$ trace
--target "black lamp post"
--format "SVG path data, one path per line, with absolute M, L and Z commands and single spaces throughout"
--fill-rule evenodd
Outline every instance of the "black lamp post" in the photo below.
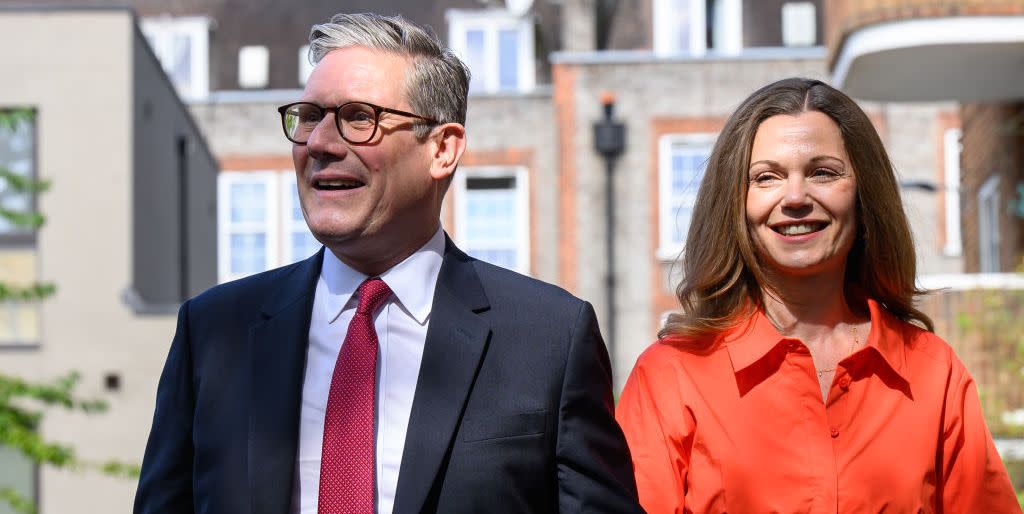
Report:
M 606 241 L 607 261 L 606 294 L 608 308 L 607 327 L 607 344 L 610 356 L 614 360 L 614 344 L 616 332 L 615 284 L 614 219 L 614 209 L 615 205 L 613 173 L 616 158 L 625 150 L 625 125 L 621 122 L 613 121 L 614 101 L 614 95 L 610 93 L 603 93 L 601 99 L 603 110 L 603 119 L 594 123 L 593 128 L 595 150 L 604 158 L 606 175 L 605 187 L 606 191 Z

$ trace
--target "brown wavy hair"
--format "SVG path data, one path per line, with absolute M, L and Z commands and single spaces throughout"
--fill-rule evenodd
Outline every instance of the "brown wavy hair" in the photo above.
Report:
M 850 97 L 821 81 L 802 78 L 789 78 L 767 85 L 743 101 L 724 126 L 712 150 L 696 200 L 683 254 L 679 257 L 684 278 L 675 291 L 682 310 L 670 316 L 658 337 L 682 340 L 692 350 L 707 350 L 715 345 L 719 335 L 763 307 L 766 293 L 764 264 L 759 260 L 747 225 L 745 209 L 751 151 L 754 137 L 761 123 L 772 116 L 817 111 L 829 116 L 839 127 L 846 151 L 857 178 L 857 234 L 846 264 L 844 293 L 846 302 L 855 313 L 868 316 L 866 298 L 877 300 L 890 314 L 933 331 L 932 319 L 913 306 L 914 297 L 927 292 L 915 287 L 916 257 L 912 235 L 905 215 L 893 166 L 871 121 Z

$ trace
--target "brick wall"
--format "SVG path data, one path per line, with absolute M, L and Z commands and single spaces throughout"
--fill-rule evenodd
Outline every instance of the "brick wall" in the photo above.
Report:
M 993 103 L 989 104 L 965 104 L 962 108 L 961 116 L 963 120 L 963 152 L 961 162 L 962 233 L 964 249 L 965 271 L 974 272 L 980 270 L 979 255 L 979 220 L 977 194 L 981 186 L 992 176 L 999 176 L 999 199 L 1000 263 L 1001 271 L 1013 271 L 1019 264 L 1024 248 L 1024 220 L 1015 214 L 1013 204 L 1021 200 L 1019 188 L 1024 181 L 1024 103 Z

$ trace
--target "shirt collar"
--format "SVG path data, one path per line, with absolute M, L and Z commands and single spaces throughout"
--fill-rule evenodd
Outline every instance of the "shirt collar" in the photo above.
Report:
M 726 333 L 723 342 L 729 354 L 735 374 L 739 372 L 761 359 L 786 338 L 780 334 L 765 314 L 763 309 L 757 309 L 751 317 L 744 321 Z M 875 300 L 869 299 L 868 303 L 871 327 L 866 346 L 879 354 L 887 365 L 909 384 L 910 378 L 910 370 L 906 363 L 905 348 L 905 340 L 901 328 L 903 322 L 890 314 Z
M 379 276 L 391 289 L 398 304 L 422 326 L 426 323 L 430 315 L 437 280 L 442 262 L 445 246 L 444 231 L 439 227 L 429 241 L 411 255 Z M 326 304 L 331 324 L 338 318 L 360 285 L 368 276 L 353 269 L 339 259 L 329 249 L 324 252 L 321 280 L 327 288 Z

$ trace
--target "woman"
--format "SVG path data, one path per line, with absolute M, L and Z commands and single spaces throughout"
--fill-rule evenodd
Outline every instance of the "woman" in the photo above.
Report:
M 1020 513 L 1012 487 L 983 420 L 974 382 L 948 345 L 932 333 L 932 320 L 914 307 L 915 254 L 892 166 L 871 121 L 849 97 L 817 80 L 786 79 L 764 87 L 747 99 L 729 119 L 711 154 L 695 206 L 682 263 L 685 278 L 677 291 L 682 311 L 670 317 L 657 342 L 640 357 L 622 393 L 616 412 L 630 445 L 641 501 L 648 513 L 883 512 Z

